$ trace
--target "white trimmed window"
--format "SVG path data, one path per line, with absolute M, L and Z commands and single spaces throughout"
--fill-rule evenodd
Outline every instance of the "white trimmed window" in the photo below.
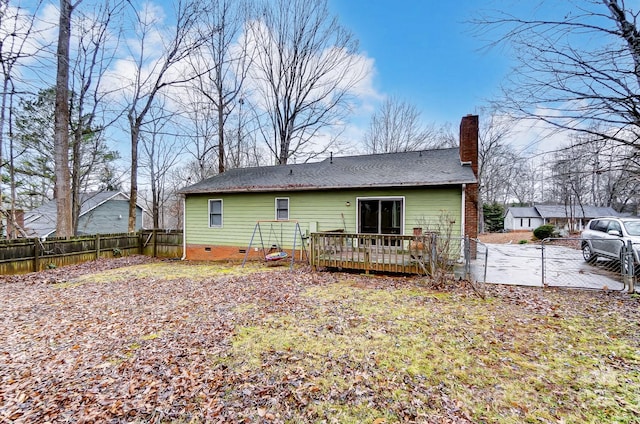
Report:
M 209 199 L 209 228 L 222 228 L 223 224 L 223 201 L 220 199 Z
M 404 226 L 404 198 L 383 197 L 379 198 L 358 198 L 358 232 L 362 233 L 379 234 L 402 235 Z
M 276 220 L 289 220 L 289 198 L 276 198 L 275 200 L 276 216 Z

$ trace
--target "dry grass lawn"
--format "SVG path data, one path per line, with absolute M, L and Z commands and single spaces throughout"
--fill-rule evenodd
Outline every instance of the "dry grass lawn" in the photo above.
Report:
M 484 233 L 479 235 L 479 240 L 484 243 L 498 244 L 502 244 L 509 243 L 516 244 L 523 240 L 530 242 L 535 239 L 533 232 L 527 231 L 517 232 L 489 233 Z

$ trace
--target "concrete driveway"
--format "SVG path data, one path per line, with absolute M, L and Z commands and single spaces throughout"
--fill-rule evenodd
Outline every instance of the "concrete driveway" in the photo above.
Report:
M 583 259 L 581 251 L 562 246 L 545 245 L 545 281 L 548 286 L 600 289 L 620 290 L 624 288 L 621 276 L 614 272 L 607 271 L 603 266 L 586 264 Z M 488 251 L 486 279 L 486 283 L 508 284 L 530 286 L 542 286 L 542 249 L 540 245 L 534 244 L 486 244 Z M 483 249 L 478 248 L 478 259 L 472 265 L 472 272 L 478 281 L 482 281 L 484 268 L 484 258 L 481 254 Z

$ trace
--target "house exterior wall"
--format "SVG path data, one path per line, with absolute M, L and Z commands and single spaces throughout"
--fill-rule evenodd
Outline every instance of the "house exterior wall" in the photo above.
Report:
M 460 186 L 439 188 L 320 191 L 306 192 L 240 193 L 216 195 L 187 195 L 185 201 L 185 225 L 186 259 L 209 260 L 243 258 L 245 253 L 239 251 L 247 249 L 257 221 L 275 220 L 275 198 L 289 198 L 289 219 L 298 221 L 303 235 L 318 231 L 342 230 L 351 233 L 357 232 L 357 199 L 368 197 L 400 197 L 404 199 L 403 235 L 411 235 L 413 227 L 435 228 L 441 221 L 443 213 L 453 218 L 453 235 L 460 235 L 461 225 L 462 191 Z M 263 240 L 266 249 L 276 240 L 282 248 L 292 248 L 295 223 L 284 221 L 261 224 Z M 208 200 L 210 200 L 222 200 L 223 207 L 222 228 L 209 228 Z M 260 238 L 256 235 L 252 248 L 261 247 Z M 256 254 L 254 248 L 249 254 Z
M 83 215 L 79 218 L 78 231 L 81 234 L 97 234 L 124 233 L 128 232 L 128 219 L 129 201 L 125 200 L 111 199 Z M 142 212 L 141 208 L 136 208 L 136 230 L 142 229 Z

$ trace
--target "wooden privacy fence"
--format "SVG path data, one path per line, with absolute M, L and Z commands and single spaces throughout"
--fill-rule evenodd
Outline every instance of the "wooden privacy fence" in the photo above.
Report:
M 144 230 L 136 233 L 104 234 L 63 238 L 50 238 L 43 240 L 35 238 L 0 241 L 0 274 L 19 274 L 84 262 L 100 258 L 111 258 L 136 254 L 142 254 L 155 257 L 170 258 L 181 258 L 183 249 L 183 243 L 182 232 L 159 230 Z

